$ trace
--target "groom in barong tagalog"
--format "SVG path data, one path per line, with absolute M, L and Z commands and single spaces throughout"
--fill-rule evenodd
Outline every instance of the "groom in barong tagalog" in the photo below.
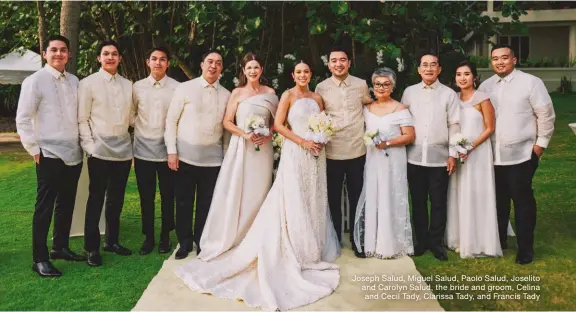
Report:
M 333 75 L 317 85 L 315 92 L 322 96 L 325 104 L 325 111 L 331 115 L 338 130 L 326 146 L 328 190 L 328 198 L 331 216 L 339 239 L 342 243 L 342 190 L 345 177 L 349 197 L 349 218 L 353 220 L 356 213 L 356 208 L 360 194 L 362 190 L 366 148 L 363 141 L 364 129 L 363 103 L 371 102 L 368 86 L 365 81 L 349 74 L 351 62 L 346 51 L 342 48 L 334 47 L 329 55 L 328 66 Z M 357 257 L 364 258 L 364 254 L 358 251 L 353 239 L 353 235 L 350 235 L 351 246 Z M 354 222 L 352 221 L 350 232 L 353 233 Z

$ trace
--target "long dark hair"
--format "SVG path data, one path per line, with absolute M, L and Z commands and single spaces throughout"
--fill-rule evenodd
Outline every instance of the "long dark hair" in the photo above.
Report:
M 242 58 L 240 71 L 239 74 L 239 82 L 237 87 L 243 87 L 247 85 L 247 78 L 245 74 L 244 73 L 244 69 L 247 63 L 251 61 L 257 61 L 262 69 L 262 73 L 260 77 L 260 83 L 264 85 L 266 85 L 266 80 L 263 76 L 263 63 L 259 57 L 254 54 L 250 52 L 249 52 Z

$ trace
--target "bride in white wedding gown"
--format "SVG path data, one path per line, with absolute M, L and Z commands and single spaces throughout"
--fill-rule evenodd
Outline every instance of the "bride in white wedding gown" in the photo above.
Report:
M 274 183 L 245 238 L 238 246 L 207 262 L 195 259 L 174 271 L 192 290 L 203 293 L 209 293 L 222 298 L 243 300 L 247 305 L 268 310 L 288 310 L 309 304 L 329 295 L 339 286 L 339 266 L 331 263 L 340 255 L 340 246 L 329 213 L 327 197 L 326 162 L 323 146 L 303 139 L 307 129 L 310 116 L 323 110 L 321 97 L 307 89 L 311 74 L 309 66 L 302 62 L 295 66 L 293 76 L 297 85 L 283 94 L 275 119 L 276 130 L 285 136 L 279 168 Z M 311 153 L 320 153 L 316 159 Z M 287 119 L 290 129 L 284 125 Z

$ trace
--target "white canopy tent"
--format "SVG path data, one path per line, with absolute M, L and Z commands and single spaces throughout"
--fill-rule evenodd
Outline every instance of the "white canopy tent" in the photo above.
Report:
M 43 67 L 42 66 L 42 61 L 40 55 L 32 51 L 21 48 L 0 57 L 0 84 L 21 84 L 24 79 Z

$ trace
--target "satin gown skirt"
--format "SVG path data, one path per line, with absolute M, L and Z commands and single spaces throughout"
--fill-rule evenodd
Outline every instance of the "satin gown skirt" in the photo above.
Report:
M 289 140 L 285 140 L 282 149 L 282 154 L 276 179 L 247 234 L 238 246 L 207 262 L 199 259 L 192 260 L 176 270 L 176 274 L 193 290 L 203 293 L 210 293 L 222 298 L 233 299 L 242 299 L 247 305 L 268 310 L 286 310 L 310 304 L 331 294 L 339 284 L 339 267 L 332 263 L 340 254 L 340 246 L 330 217 L 327 198 L 326 169 L 326 160 L 323 152 L 318 159 Z M 309 116 L 320 109 L 313 99 L 301 99 L 293 103 L 288 115 L 288 121 L 295 133 L 302 135 L 306 128 Z

